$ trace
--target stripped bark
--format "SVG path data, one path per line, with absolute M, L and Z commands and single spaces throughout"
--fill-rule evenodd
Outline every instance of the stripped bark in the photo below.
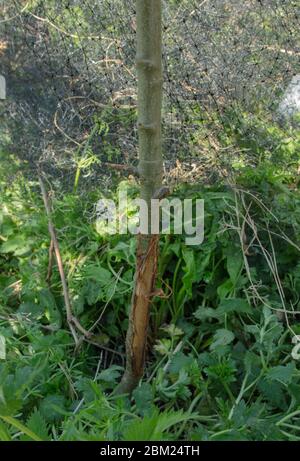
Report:
M 145 356 L 151 302 L 155 289 L 159 235 L 150 235 L 151 217 L 151 200 L 161 187 L 163 168 L 161 142 L 162 67 L 162 35 L 161 0 L 137 0 L 136 4 L 137 18 L 137 54 L 136 63 L 138 79 L 138 117 L 140 196 L 148 203 L 148 234 L 140 234 L 138 238 L 137 258 L 134 290 L 132 298 L 128 329 L 126 341 L 126 369 L 120 384 L 117 389 L 117 393 L 130 393 L 138 384 L 144 372 Z

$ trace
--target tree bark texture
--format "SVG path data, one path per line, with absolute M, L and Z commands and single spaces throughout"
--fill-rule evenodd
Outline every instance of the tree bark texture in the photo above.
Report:
M 119 393 L 130 393 L 138 384 L 144 373 L 145 357 L 151 302 L 155 288 L 159 236 L 150 234 L 151 216 L 151 199 L 161 186 L 163 169 L 162 152 L 161 114 L 162 98 L 162 9 L 161 0 L 137 0 L 136 4 L 137 18 L 137 49 L 136 64 L 138 80 L 138 118 L 139 154 L 140 197 L 148 203 L 148 234 L 138 234 L 137 257 L 134 292 L 132 298 L 126 342 L 126 369 L 117 391 Z

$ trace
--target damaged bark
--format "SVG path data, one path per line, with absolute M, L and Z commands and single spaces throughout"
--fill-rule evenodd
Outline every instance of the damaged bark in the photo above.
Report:
M 136 62 L 138 81 L 138 113 L 139 157 L 140 195 L 146 202 L 148 206 L 148 233 L 138 235 L 137 257 L 134 292 L 133 292 L 126 343 L 126 369 L 120 384 L 117 389 L 117 393 L 130 393 L 138 384 L 144 372 L 145 357 L 151 302 L 155 289 L 159 235 L 151 235 L 151 201 L 157 191 L 161 188 L 163 168 L 161 143 L 162 67 L 162 25 L 161 0 L 137 0 L 136 4 L 137 16 L 137 53 Z

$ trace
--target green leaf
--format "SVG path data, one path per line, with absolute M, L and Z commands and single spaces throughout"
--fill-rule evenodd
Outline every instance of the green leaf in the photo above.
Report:
M 104 285 L 108 284 L 111 280 L 112 278 L 112 274 L 108 270 L 104 268 L 99 265 L 91 265 L 86 267 L 84 272 L 86 277 L 96 281 L 100 284 Z
M 164 332 L 168 333 L 171 338 L 176 338 L 181 336 L 185 333 L 183 331 L 174 324 L 169 324 L 169 325 L 162 327 L 161 326 L 161 330 L 166 331 Z
M 0 385 L 0 415 L 4 416 L 13 414 L 22 407 L 22 403 L 21 399 L 15 396 L 14 388 L 11 386 L 8 390 L 6 385 L 4 390 L 4 385 Z
M 217 309 L 217 312 L 220 316 L 225 314 L 234 313 L 251 313 L 251 309 L 247 301 L 247 300 L 240 298 L 227 298 L 221 300 L 220 304 Z
M 299 406 L 300 406 L 300 384 L 298 384 L 291 382 L 288 386 L 288 390 L 291 395 L 294 399 L 296 405 Z
M 237 370 L 235 361 L 231 359 L 223 359 L 216 363 L 212 363 L 207 367 L 203 368 L 207 376 L 215 380 L 219 380 L 224 383 L 230 383 L 236 381 L 235 375 Z
M 161 370 L 157 378 L 157 390 L 159 393 L 165 400 L 169 401 L 172 399 L 176 399 L 187 400 L 191 397 L 191 392 L 189 388 L 190 382 L 191 384 L 191 379 L 187 372 L 183 369 L 181 369 L 178 376 L 176 381 L 175 381 L 170 385 L 166 379 L 163 379 L 164 372 Z
M 248 350 L 244 355 L 244 361 L 245 369 L 247 373 L 249 373 L 254 370 L 252 369 L 260 370 L 261 362 L 261 361 L 260 357 L 253 352 Z
M 197 415 L 193 413 L 183 412 L 182 410 L 176 411 L 174 411 L 170 410 L 172 411 L 167 411 L 160 414 L 158 420 L 156 430 L 158 433 L 162 433 L 169 429 L 175 425 L 187 421 L 193 420 Z
M 94 305 L 99 299 L 103 298 L 104 294 L 104 292 L 101 285 L 97 281 L 93 280 L 86 279 L 83 286 L 82 290 L 82 294 L 85 298 L 87 302 L 90 306 Z
M 31 319 L 38 319 L 44 316 L 44 311 L 41 305 L 37 304 L 33 302 L 28 301 L 20 304 L 20 305 L 17 312 L 21 314 L 29 314 Z
M 229 247 L 224 251 L 226 258 L 226 263 L 228 274 L 229 272 L 230 279 L 233 285 L 236 285 L 243 265 L 243 257 L 240 248 L 234 247 Z
M 225 329 L 218 329 L 214 335 L 212 344 L 210 345 L 210 349 L 213 350 L 217 348 L 219 346 L 225 346 L 229 344 L 233 341 L 235 337 L 233 333 L 229 330 Z
M 0 421 L 0 441 L 11 441 L 11 437 L 7 429 L 4 424 Z
M 152 409 L 152 407 L 154 400 L 154 395 L 152 387 L 149 383 L 142 383 L 141 386 L 140 386 L 133 391 L 133 396 L 135 400 L 136 404 L 137 410 L 141 415 L 145 415 L 149 413 Z
M 130 423 L 125 430 L 123 434 L 123 440 L 128 441 L 157 441 L 162 440 L 162 434 L 155 431 L 157 423 L 158 417 L 157 413 L 156 413 L 148 417 L 144 417 L 143 420 L 138 419 Z
M 270 370 L 268 371 L 267 375 L 267 379 L 271 380 L 272 381 L 278 381 L 284 384 L 289 384 L 292 382 L 292 378 L 295 371 L 295 365 L 294 363 L 290 363 L 282 367 L 281 365 L 274 367 Z
M 202 321 L 204 321 L 210 318 L 213 318 L 218 319 L 219 317 L 217 310 L 209 307 L 205 307 L 201 306 L 195 311 L 194 316 L 198 319 Z
M 228 279 L 220 285 L 218 286 L 217 291 L 218 294 L 221 299 L 225 298 L 232 293 L 232 291 L 234 288 L 234 286 L 231 280 L 232 279 Z
M 115 384 L 120 376 L 122 369 L 123 368 L 117 365 L 114 365 L 104 370 L 97 375 L 97 380 L 99 380 L 109 383 Z
M 28 252 L 31 248 L 30 243 L 27 238 L 23 235 L 17 235 L 10 238 L 0 246 L 0 253 L 14 253 L 15 256 L 21 256 Z
M 285 395 L 283 391 L 283 385 L 280 383 L 275 381 L 271 381 L 266 379 L 264 379 L 258 383 L 258 388 L 261 394 L 265 397 L 268 402 L 272 404 L 275 408 L 279 408 L 283 410 L 287 409 L 286 408 Z
M 164 339 L 164 338 L 156 342 L 158 343 L 154 345 L 154 350 L 156 350 L 159 354 L 164 355 L 168 355 L 170 352 L 172 345 L 172 341 L 169 339 Z
M 190 298 L 192 295 L 192 287 L 193 283 L 195 280 L 196 269 L 195 258 L 195 254 L 192 250 L 187 248 L 183 248 L 182 250 L 184 262 L 185 262 L 183 269 L 185 273 L 182 279 L 183 286 L 185 287 L 186 292 Z
M 159 415 L 157 409 L 152 416 L 146 417 L 142 420 L 138 420 L 131 422 L 124 432 L 124 436 L 123 440 L 130 441 L 159 441 L 164 439 L 164 433 L 175 425 L 194 419 L 195 415 L 189 413 L 185 413 L 181 411 L 171 411 L 160 413 Z
M 33 432 L 44 441 L 50 440 L 48 432 L 48 428 L 44 418 L 43 417 L 40 412 L 36 409 L 35 409 L 29 418 L 26 425 L 28 429 L 32 431 Z M 30 439 L 26 433 L 21 439 L 25 441 L 29 439 Z
M 20 422 L 16 419 L 10 416 L 4 416 L 0 415 L 0 419 L 1 418 L 6 422 L 25 434 L 31 439 L 37 441 L 42 441 L 42 439 L 35 433 Z
M 177 257 L 178 259 L 180 255 L 180 251 L 181 247 L 179 242 L 175 242 L 173 243 L 168 245 L 168 252 L 173 252 Z
M 186 356 L 183 352 L 179 352 L 173 356 L 169 365 L 168 370 L 171 373 L 179 373 L 180 371 L 181 370 L 186 368 L 190 366 L 193 361 L 194 360 L 192 356 Z
M 43 311 L 45 312 L 46 316 L 51 324 L 57 328 L 60 328 L 62 321 L 61 315 L 56 304 L 55 298 L 54 297 L 50 290 L 46 289 L 42 289 L 39 293 L 39 302 Z
M 53 395 L 49 395 L 43 399 L 40 405 L 40 413 L 43 418 L 47 421 L 51 422 L 52 423 L 63 418 L 62 413 L 65 409 L 65 399 L 63 395 L 51 394 Z M 62 412 L 61 412 L 58 410 L 62 410 Z

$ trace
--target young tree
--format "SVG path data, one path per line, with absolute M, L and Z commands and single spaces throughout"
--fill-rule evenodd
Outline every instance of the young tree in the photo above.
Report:
M 137 20 L 137 53 L 136 62 L 138 81 L 138 117 L 139 153 L 140 196 L 148 204 L 148 233 L 138 235 L 137 250 L 137 257 L 134 292 L 133 292 L 126 343 L 126 369 L 118 389 L 118 393 L 130 393 L 137 385 L 143 374 L 151 301 L 154 291 L 156 277 L 158 245 L 159 236 L 150 234 L 151 216 L 151 200 L 161 188 L 163 165 L 162 166 L 161 129 L 162 81 L 162 9 L 161 0 L 137 0 L 136 4 Z

